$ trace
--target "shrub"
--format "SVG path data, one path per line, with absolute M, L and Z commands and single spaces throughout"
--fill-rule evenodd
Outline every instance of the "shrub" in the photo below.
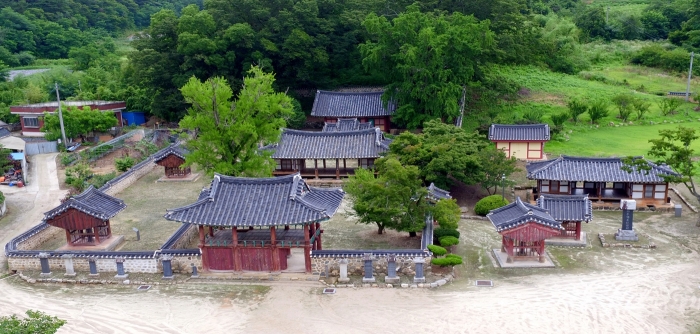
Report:
M 444 248 L 440 246 L 436 245 L 428 245 L 428 249 L 436 256 L 441 256 L 446 254 L 447 252 L 448 251 Z
M 608 106 L 607 102 L 601 99 L 602 100 L 597 100 L 592 103 L 588 110 L 589 115 L 591 119 L 591 123 L 594 124 L 604 117 L 608 116 Z
M 500 195 L 492 195 L 483 198 L 477 202 L 474 209 L 476 214 L 483 216 L 487 215 L 491 210 L 501 207 L 508 204 L 508 201 Z
M 553 127 L 553 132 L 555 133 L 559 133 L 563 130 L 563 126 L 566 121 L 567 121 L 569 117 L 569 113 L 561 112 L 563 113 L 555 114 L 551 115 L 550 118 L 554 126 Z
M 66 177 L 65 182 L 72 187 L 78 192 L 82 192 L 86 187 L 86 181 L 92 177 L 92 172 L 87 164 L 83 163 L 79 163 L 71 167 L 66 168 L 65 173 Z
M 648 111 L 651 105 L 650 103 L 640 99 L 636 99 L 633 104 L 637 117 L 637 120 L 641 120 Z
M 451 236 L 457 238 L 461 237 L 460 236 L 460 232 L 455 229 L 450 229 L 441 227 L 434 230 L 434 237 L 438 239 L 442 238 L 446 236 Z
M 446 257 L 442 258 L 435 258 L 431 260 L 431 264 L 441 266 L 439 267 L 453 266 L 458 265 L 463 263 L 462 258 L 459 256 L 452 254 L 448 254 Z
M 613 97 L 612 101 L 618 109 L 619 113 L 619 117 L 623 122 L 627 121 L 632 113 L 633 109 L 633 105 L 635 101 L 634 97 L 628 94 L 620 94 Z
M 678 108 L 682 103 L 683 102 L 679 99 L 673 98 L 665 98 L 658 102 L 658 105 L 661 111 L 662 115 L 667 116 L 676 113 Z
M 440 245 L 443 247 L 448 247 L 456 245 L 459 243 L 459 239 L 456 238 L 452 236 L 446 236 L 439 239 Z
M 133 158 L 129 157 L 122 157 L 124 158 L 119 158 L 115 159 L 115 165 L 117 170 L 121 172 L 125 172 L 133 166 L 135 162 Z
M 578 117 L 582 114 L 588 111 L 588 106 L 585 101 L 577 100 L 578 99 L 573 99 L 569 101 L 568 101 L 567 105 L 569 109 L 569 114 L 575 124 L 576 123 L 578 122 Z
M 60 161 L 63 166 L 67 166 L 74 162 L 78 157 L 78 156 L 71 153 L 65 152 L 61 152 L 60 154 L 59 152 Z
M 107 182 L 115 178 L 116 176 L 116 172 L 109 172 L 111 173 L 100 175 L 95 175 L 90 179 L 89 183 L 95 187 L 96 188 L 100 188 Z
M 27 317 L 21 318 L 15 315 L 0 317 L 0 333 L 23 333 L 44 334 L 55 333 L 66 321 L 46 314 L 40 311 L 26 310 Z

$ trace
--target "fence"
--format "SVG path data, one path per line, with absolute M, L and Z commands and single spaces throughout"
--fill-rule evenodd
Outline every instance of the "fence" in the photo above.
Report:
M 58 152 L 57 142 L 55 140 L 51 142 L 27 142 L 25 145 L 25 151 L 26 155 L 33 155 L 47 153 L 51 153 Z

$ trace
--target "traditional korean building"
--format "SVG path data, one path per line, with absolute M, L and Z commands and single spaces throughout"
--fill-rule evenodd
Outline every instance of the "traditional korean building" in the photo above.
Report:
M 319 132 L 284 129 L 279 143 L 267 146 L 265 149 L 274 151 L 272 157 L 276 162 L 276 167 L 273 174 L 277 176 L 299 173 L 306 178 L 333 177 L 337 179 L 353 174 L 356 168 L 370 168 L 374 166 L 374 161 L 389 148 L 390 140 L 385 139 L 383 134 L 379 128 L 370 128 L 365 130 L 349 131 L 331 131 Z
M 541 160 L 545 159 L 544 150 L 544 143 L 550 140 L 550 130 L 548 124 L 520 125 L 512 125 L 492 124 L 489 130 L 488 139 L 495 143 L 497 149 L 502 150 L 508 158 L 513 157 L 520 160 Z
M 353 118 L 347 119 L 342 118 L 337 120 L 337 122 L 325 122 L 322 132 L 346 131 L 350 131 L 365 130 L 373 127 L 371 123 L 361 123 L 357 118 Z
M 45 112 L 51 114 L 57 112 L 58 106 L 58 102 L 55 101 L 42 103 L 13 106 L 10 107 L 11 114 L 19 115 L 22 129 L 22 136 L 36 136 L 43 137 L 44 133 L 39 131 L 43 126 L 43 117 Z M 73 106 L 79 108 L 88 107 L 106 112 L 113 112 L 116 118 L 115 126 L 122 126 L 122 111 L 127 108 L 125 101 L 97 101 L 60 101 L 64 106 L 69 107 Z
M 452 197 L 449 192 L 449 191 L 436 187 L 432 181 L 428 188 L 428 196 L 427 198 L 432 202 L 436 202 L 443 199 L 451 199 Z
M 312 110 L 311 116 L 323 117 L 326 123 L 334 123 L 343 118 L 357 118 L 360 123 L 370 123 L 371 127 L 378 127 L 385 132 L 389 132 L 391 117 L 397 106 L 393 103 L 389 103 L 386 108 L 381 99 L 383 91 L 375 92 L 334 92 L 317 90 Z
M 558 158 L 545 161 L 528 163 L 526 167 L 528 179 L 537 180 L 537 185 L 533 192 L 535 198 L 545 194 L 564 195 L 587 195 L 592 199 L 599 201 L 613 201 L 618 202 L 622 199 L 635 199 L 639 206 L 646 208 L 648 206 L 663 206 L 670 203 L 668 196 L 668 183 L 663 180 L 663 175 L 679 175 L 666 165 L 658 165 L 648 161 L 650 171 L 635 170 L 628 172 L 622 169 L 623 165 L 621 158 L 591 158 L 564 156 Z
M 577 240 L 581 240 L 581 226 L 582 222 L 588 223 L 592 218 L 592 204 L 587 195 L 548 195 L 540 195 L 537 200 L 537 205 L 548 212 L 555 220 L 561 223 L 563 229 L 558 237 Z
M 180 145 L 171 145 L 166 150 L 162 150 L 158 155 L 154 156 L 154 162 L 158 165 L 163 166 L 165 170 L 165 176 L 168 178 L 184 178 L 191 174 L 191 167 L 181 167 L 185 162 L 185 157 L 189 152 L 188 150 Z
M 560 222 L 556 221 L 545 209 L 523 202 L 518 196 L 515 202 L 491 211 L 487 216 L 494 226 L 497 232 L 502 235 L 502 244 L 501 251 L 507 253 L 507 262 L 511 263 L 516 260 L 537 260 L 540 262 L 545 262 L 545 239 L 560 235 L 563 228 Z
M 126 207 L 126 205 L 123 201 L 108 195 L 91 186 L 86 190 L 80 194 L 70 198 L 57 207 L 45 213 L 43 221 L 52 226 L 61 228 L 65 230 L 68 245 L 73 246 L 93 246 L 99 244 L 112 236 L 110 224 L 109 220 Z
M 299 174 L 270 178 L 239 178 L 216 174 L 209 189 L 204 189 L 195 203 L 180 208 L 168 210 L 165 215 L 166 219 L 197 226 L 199 233 L 199 247 L 202 252 L 202 265 L 205 270 L 218 271 L 277 271 L 286 270 L 288 266 L 287 258 L 293 248 L 304 248 L 305 272 L 311 272 L 310 250 L 322 250 L 321 233 L 321 223 L 334 215 L 344 195 L 343 190 L 336 188 L 314 188 L 307 185 Z

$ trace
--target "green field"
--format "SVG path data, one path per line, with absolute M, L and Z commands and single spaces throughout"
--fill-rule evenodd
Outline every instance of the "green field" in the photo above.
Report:
M 574 130 L 569 136 L 570 140 L 552 140 L 545 145 L 545 150 L 552 158 L 562 154 L 576 156 L 616 156 L 645 155 L 649 149 L 650 145 L 648 139 L 658 138 L 658 131 L 662 129 L 672 129 L 679 126 L 690 127 L 700 129 L 700 122 L 690 123 L 628 126 L 618 127 L 612 127 L 606 126 L 598 128 L 580 129 Z M 696 153 L 700 155 L 700 141 L 695 141 L 692 146 Z

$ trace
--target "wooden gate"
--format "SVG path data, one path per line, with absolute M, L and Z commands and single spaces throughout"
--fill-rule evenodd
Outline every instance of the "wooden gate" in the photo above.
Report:
M 205 256 L 207 257 L 208 264 L 210 270 L 227 270 L 231 271 L 234 270 L 233 252 L 233 248 L 213 247 L 204 247 Z
M 248 248 L 240 247 L 242 263 L 242 269 L 252 271 L 272 271 L 272 248 Z M 281 248 L 279 249 L 280 267 L 281 270 L 287 270 L 287 255 L 289 254 L 288 249 Z

